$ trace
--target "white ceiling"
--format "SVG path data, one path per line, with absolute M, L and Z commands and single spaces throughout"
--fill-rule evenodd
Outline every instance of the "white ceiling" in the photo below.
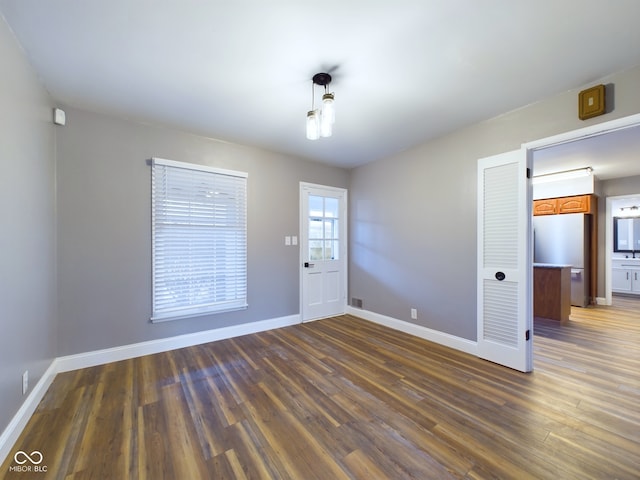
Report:
M 320 1 L 297 0 L 0 0 L 0 9 L 53 98 L 64 104 L 166 125 L 204 135 L 348 167 L 379 159 L 462 127 L 591 82 L 640 63 L 640 0 L 328 0 Z M 325 70 L 334 76 L 332 87 L 336 97 L 336 121 L 333 137 L 312 142 L 305 139 L 305 117 L 311 103 L 311 76 Z
M 540 175 L 555 172 L 575 169 L 592 166 L 594 176 L 599 180 L 606 180 L 615 178 L 640 175 L 640 127 L 637 126 L 611 132 L 601 135 L 566 143 L 548 148 L 534 151 L 533 158 L 533 175 Z

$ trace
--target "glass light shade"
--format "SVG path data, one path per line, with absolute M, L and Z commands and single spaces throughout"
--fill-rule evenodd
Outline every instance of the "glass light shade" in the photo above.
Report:
M 323 137 L 330 137 L 332 134 L 332 122 L 330 121 L 330 117 L 328 117 L 324 116 L 324 110 L 320 115 L 320 136 Z
M 324 93 L 322 100 L 323 101 L 322 114 L 323 118 L 326 118 L 326 121 L 330 122 L 331 124 L 335 123 L 335 116 L 334 97 L 334 93 Z
M 318 110 L 312 110 L 307 113 L 307 117 L 306 130 L 307 139 L 312 140 L 317 140 L 320 135 L 320 128 L 318 114 Z
M 320 135 L 323 137 L 330 137 L 332 134 L 332 127 L 335 120 L 334 99 L 334 95 L 331 93 L 324 93 L 322 100 L 323 103 L 320 121 Z

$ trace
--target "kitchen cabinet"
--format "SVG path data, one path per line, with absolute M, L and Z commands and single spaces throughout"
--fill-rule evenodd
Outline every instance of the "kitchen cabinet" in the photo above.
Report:
M 591 269 L 589 283 L 590 281 L 590 296 L 594 297 L 597 290 L 597 282 L 598 274 L 597 270 L 598 260 L 597 254 L 598 248 L 598 205 L 597 196 L 592 194 L 586 194 L 572 196 L 543 199 L 538 199 L 533 201 L 533 216 L 578 213 L 582 213 L 591 215 L 590 237 L 591 250 L 590 255 L 590 261 Z
M 623 293 L 640 295 L 640 260 L 630 259 L 612 259 L 612 291 L 618 293 Z
M 543 215 L 550 215 L 558 213 L 557 209 L 558 201 L 557 197 L 556 198 L 548 199 L 534 200 L 533 205 L 533 212 L 534 216 Z
M 557 204 L 558 213 L 562 214 L 565 213 L 591 213 L 591 195 L 578 195 L 580 196 L 575 196 L 558 198 L 558 206 Z
M 559 321 L 562 323 L 568 322 L 571 311 L 571 267 L 567 265 L 534 264 L 534 285 L 533 289 L 534 307 L 534 317 L 540 317 Z
M 592 195 L 578 195 L 575 196 L 555 198 L 534 200 L 533 205 L 533 215 L 539 215 L 565 214 L 572 213 L 595 213 L 592 209 Z

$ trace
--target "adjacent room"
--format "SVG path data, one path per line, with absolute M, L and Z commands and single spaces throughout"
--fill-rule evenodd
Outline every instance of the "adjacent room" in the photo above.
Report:
M 426 478 L 637 479 L 640 475 L 640 113 L 640 3 L 634 0 L 449 1 L 279 1 L 0 0 L 0 201 L 4 207 L 0 253 L 0 479 L 205 479 L 397 479 Z

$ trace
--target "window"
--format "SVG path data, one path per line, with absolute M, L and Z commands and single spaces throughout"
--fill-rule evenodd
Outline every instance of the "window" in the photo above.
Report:
M 247 308 L 247 224 L 246 219 L 247 173 L 237 172 L 155 158 L 152 161 L 152 223 L 153 311 L 151 320 L 154 322 Z
M 309 195 L 308 199 L 309 207 L 309 260 L 337 260 L 340 258 L 339 251 L 339 246 L 340 240 L 338 228 L 339 222 L 339 200 L 338 198 Z

